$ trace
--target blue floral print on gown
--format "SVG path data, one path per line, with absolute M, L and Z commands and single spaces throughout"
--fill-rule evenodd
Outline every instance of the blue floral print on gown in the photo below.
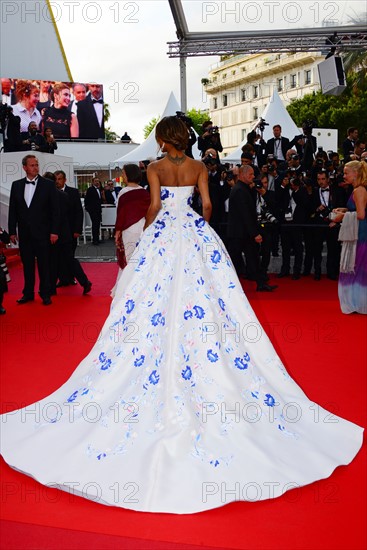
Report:
M 51 395 L 29 407 L 37 416 L 28 414 L 25 408 L 2 416 L 1 451 L 8 464 L 43 483 L 89 498 L 99 503 L 143 511 L 179 513 L 192 513 L 217 507 L 234 500 L 257 500 L 278 497 L 288 490 L 329 476 L 336 467 L 350 462 L 361 447 L 363 429 L 333 415 L 309 400 L 287 372 L 258 321 L 242 289 L 224 246 L 210 226 L 190 208 L 193 187 L 161 187 L 162 207 L 155 221 L 144 232 L 132 259 L 120 278 L 110 312 L 97 342 L 66 383 Z

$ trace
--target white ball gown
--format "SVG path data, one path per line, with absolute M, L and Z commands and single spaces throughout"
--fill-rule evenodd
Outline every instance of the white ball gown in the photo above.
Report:
M 109 316 L 95 345 L 65 384 L 52 394 L 37 403 L 1 416 L 1 453 L 8 464 L 44 484 L 77 494 L 103 504 L 149 512 L 192 513 L 214 508 L 235 500 L 255 501 L 280 496 L 287 490 L 328 477 L 338 465 L 349 464 L 362 444 L 363 430 L 355 424 L 331 414 L 308 399 L 287 372 L 258 321 L 243 291 L 224 247 L 209 225 L 190 208 L 193 187 L 161 187 L 162 207 L 155 221 L 144 233 L 134 256 L 120 278 Z

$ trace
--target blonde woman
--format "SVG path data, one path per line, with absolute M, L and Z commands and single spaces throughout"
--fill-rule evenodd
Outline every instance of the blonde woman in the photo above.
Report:
M 347 209 L 334 209 L 336 216 L 335 221 L 343 221 L 341 231 L 344 230 L 347 223 L 351 225 L 352 234 L 343 239 L 345 242 L 352 243 L 351 247 L 352 253 L 347 257 L 352 258 L 347 266 L 341 267 L 341 272 L 339 278 L 338 293 L 342 312 L 347 314 L 356 312 L 367 314 L 367 218 L 366 214 L 367 202 L 367 162 L 354 160 L 346 164 L 344 170 L 344 178 L 345 182 L 353 186 L 353 192 L 350 197 L 347 204 Z M 352 224 L 354 224 L 354 242 Z

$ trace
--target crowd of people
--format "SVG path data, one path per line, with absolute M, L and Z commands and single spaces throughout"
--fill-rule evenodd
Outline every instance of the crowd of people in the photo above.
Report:
M 273 137 L 265 142 L 256 127 L 248 136 L 248 142 L 242 147 L 241 163 L 233 166 L 221 161 L 219 155 L 222 149 L 219 130 L 210 120 L 203 123 L 202 134 L 198 139 L 198 146 L 202 153 L 202 162 L 207 172 L 209 193 L 212 209 L 209 223 L 221 238 L 228 250 L 239 277 L 256 281 L 258 291 L 272 292 L 278 286 L 269 284 L 268 272 L 271 258 L 281 256 L 281 269 L 276 275 L 279 279 L 287 277 L 297 280 L 312 273 L 315 281 L 321 281 L 323 248 L 326 244 L 326 276 L 332 280 L 338 280 L 342 247 L 339 235 L 342 218 L 335 213 L 345 211 L 353 191 L 353 183 L 346 176 L 345 166 L 352 161 L 366 163 L 365 140 L 359 137 L 357 128 L 350 128 L 343 144 L 343 159 L 334 151 L 325 151 L 317 145 L 316 139 L 312 134 L 312 123 L 308 120 L 303 126 L 303 134 L 290 139 L 282 135 L 280 124 L 273 125 Z M 120 268 L 124 268 L 142 232 L 143 222 L 149 204 L 148 159 L 136 165 L 126 165 L 122 174 L 126 185 L 124 189 L 110 180 L 102 184 L 100 177 L 94 177 L 84 196 L 84 206 L 91 219 L 93 245 L 100 245 L 102 204 L 117 206 L 117 219 L 115 237 Z M 68 223 L 62 222 L 65 246 L 59 242 L 53 249 L 60 250 L 59 256 L 53 253 L 51 266 L 52 280 L 49 289 L 39 288 L 45 304 L 56 291 L 56 284 L 63 286 L 78 281 L 86 293 L 90 291 L 91 285 L 75 257 L 76 239 L 81 234 L 83 213 L 78 192 L 65 184 L 65 173 L 46 174 L 47 179 L 55 179 L 56 187 L 67 192 L 69 199 Z M 38 134 L 35 121 L 30 123 L 28 134 L 21 134 L 24 146 L 35 134 L 35 147 L 42 151 L 46 145 L 52 149 L 53 135 L 48 141 Z M 192 143 L 191 121 L 180 112 L 176 115 L 184 122 L 189 132 L 189 141 L 185 154 L 192 157 Z M 22 293 L 21 304 L 34 298 L 34 275 Z M 203 214 L 201 192 L 196 187 L 191 205 L 197 213 Z M 10 234 L 13 241 L 15 233 L 14 186 L 10 203 Z M 27 164 L 38 165 L 33 157 L 28 154 L 24 169 L 28 177 Z M 31 259 L 25 258 L 23 263 L 33 265 L 37 252 L 33 250 Z M 81 93 L 80 85 L 75 85 L 75 94 Z M 144 193 L 125 193 L 145 189 Z M 60 204 L 59 211 L 67 210 Z M 70 111 L 69 118 L 77 116 Z M 257 127 L 264 125 L 262 119 Z

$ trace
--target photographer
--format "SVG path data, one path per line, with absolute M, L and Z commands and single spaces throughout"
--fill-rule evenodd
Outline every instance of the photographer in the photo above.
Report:
M 192 118 L 186 116 L 185 113 L 184 113 L 180 111 L 176 111 L 176 116 L 185 123 L 189 133 L 189 138 L 187 147 L 185 151 L 185 155 L 191 158 L 195 158 L 193 157 L 192 148 L 194 144 L 195 144 L 197 140 L 195 132 L 193 128 Z
M 257 190 L 256 205 L 257 217 L 259 228 L 259 232 L 263 238 L 260 247 L 260 254 L 261 258 L 260 265 L 260 269 L 264 280 L 268 280 L 268 276 L 267 273 L 270 261 L 271 251 L 273 243 L 274 233 L 278 233 L 278 227 L 279 223 L 276 214 L 277 211 L 275 197 L 275 192 L 268 189 L 269 182 L 267 174 L 262 174 L 260 181 L 255 184 L 256 192 Z
M 254 164 L 259 167 L 264 164 L 265 160 L 265 155 L 266 143 L 263 138 L 263 134 L 265 127 L 269 125 L 262 117 L 252 131 L 248 133 L 247 138 L 247 143 L 253 146 L 255 153 L 255 157 Z M 260 133 L 257 133 L 256 129 L 260 129 Z
M 3 135 L 3 148 L 4 152 L 16 152 L 22 150 L 21 138 L 20 133 L 20 128 L 21 120 L 19 116 L 15 116 L 11 107 L 4 103 L 0 103 L 0 130 Z
M 296 147 L 297 153 L 300 158 L 302 166 L 302 170 L 310 170 L 313 164 L 314 157 L 317 150 L 317 142 L 316 137 L 313 136 L 312 133 L 313 128 L 317 125 L 315 121 L 311 120 L 306 120 L 302 125 L 303 134 L 301 135 L 295 136 L 293 140 L 289 144 L 289 148 Z
M 291 250 L 293 249 L 295 257 L 294 262 L 292 279 L 296 280 L 300 279 L 303 257 L 303 242 L 302 238 L 303 234 L 302 229 L 298 224 L 305 224 L 309 215 L 310 209 L 310 201 L 308 193 L 302 183 L 300 178 L 296 177 L 289 178 L 287 174 L 283 178 L 281 186 L 277 194 L 277 201 L 280 210 L 281 232 L 282 256 L 282 264 L 278 279 L 290 275 L 290 266 Z
M 215 149 L 218 153 L 223 151 L 223 148 L 221 142 L 219 130 L 217 126 L 213 126 L 212 121 L 205 121 L 202 126 L 203 133 L 198 139 L 198 148 L 201 152 L 201 156 L 204 157 L 207 150 L 211 148 Z
M 34 122 L 30 122 L 28 128 L 28 132 L 22 132 L 21 135 L 22 150 L 27 151 L 35 151 L 46 152 L 47 147 L 45 139 L 42 135 L 37 132 L 37 124 Z

